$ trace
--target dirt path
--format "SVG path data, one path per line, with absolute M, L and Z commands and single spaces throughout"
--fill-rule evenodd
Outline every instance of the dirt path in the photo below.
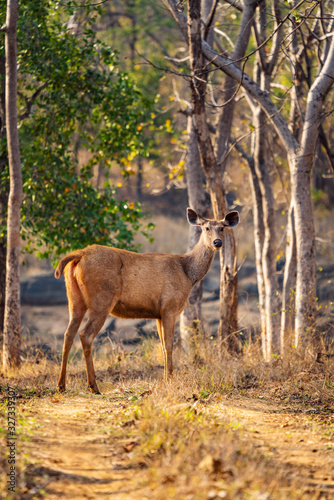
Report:
M 228 400 L 219 405 L 218 413 L 221 417 L 228 418 L 237 425 L 243 426 L 245 438 L 251 442 L 265 454 L 278 462 L 289 466 L 292 474 L 302 481 L 306 488 L 306 492 L 314 492 L 316 498 L 334 498 L 334 445 L 333 432 L 334 420 L 333 415 L 324 420 L 323 415 L 319 418 L 314 412 L 315 408 L 297 414 L 287 405 L 277 404 L 269 399 L 256 399 L 241 398 Z M 327 436 L 330 426 L 332 430 L 331 437 Z
M 29 461 L 26 491 L 21 499 L 27 500 L 43 493 L 48 500 L 58 499 L 113 498 L 120 500 L 157 498 L 146 477 L 145 469 L 126 467 L 133 443 L 131 439 L 131 427 L 125 432 L 123 442 L 112 443 L 112 427 L 126 426 L 126 413 L 129 403 L 122 401 L 122 396 L 109 397 L 104 399 L 82 394 L 74 397 L 61 396 L 32 401 L 25 409 L 27 417 L 33 415 L 35 422 L 31 438 L 24 446 Z M 325 434 L 330 426 L 333 431 L 334 421 L 331 415 L 327 421 L 309 412 L 294 414 L 288 406 L 271 400 L 238 397 L 203 405 L 203 411 L 217 414 L 218 419 L 228 420 L 233 428 L 241 430 L 241 438 L 259 449 L 264 456 L 288 467 L 289 474 L 302 480 L 306 492 L 313 494 L 312 498 L 323 499 L 334 498 L 334 447 L 333 432 L 330 438 Z
M 35 464 L 29 468 L 28 476 L 27 493 L 22 499 L 28 500 L 41 491 L 45 491 L 47 500 L 60 499 L 95 499 L 114 498 L 118 499 L 147 498 L 144 494 L 138 490 L 138 477 L 134 477 L 132 473 L 121 465 L 127 458 L 126 451 L 120 453 L 115 451 L 108 438 L 106 431 L 111 426 L 111 422 L 117 412 L 122 411 L 122 404 L 97 399 L 92 402 L 91 396 L 80 396 L 74 398 L 58 397 L 32 405 L 31 409 L 34 413 L 36 424 L 34 435 L 27 444 L 26 451 L 30 461 Z

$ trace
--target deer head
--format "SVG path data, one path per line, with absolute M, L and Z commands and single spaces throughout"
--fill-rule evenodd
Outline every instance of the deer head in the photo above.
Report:
M 189 207 L 187 210 L 187 215 L 188 221 L 190 225 L 197 226 L 201 227 L 202 231 L 202 239 L 206 247 L 207 247 L 213 250 L 218 250 L 222 247 L 223 243 L 223 234 L 224 228 L 233 228 L 237 226 L 239 222 L 239 213 L 236 211 L 229 212 L 225 217 L 225 218 L 219 221 L 207 219 L 199 215 L 193 210 Z

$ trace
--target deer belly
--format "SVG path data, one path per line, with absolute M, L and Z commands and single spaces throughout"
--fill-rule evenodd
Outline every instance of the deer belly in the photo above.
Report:
M 160 312 L 156 310 L 153 304 L 149 307 L 134 303 L 126 303 L 119 300 L 114 307 L 110 312 L 114 316 L 122 318 L 135 319 L 139 318 L 152 319 L 160 319 Z

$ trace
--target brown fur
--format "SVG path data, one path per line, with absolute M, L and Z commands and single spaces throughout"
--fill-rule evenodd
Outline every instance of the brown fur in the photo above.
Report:
M 222 229 L 226 226 L 234 227 L 238 222 L 238 212 L 230 212 L 223 221 L 206 220 L 188 208 L 188 219 L 190 224 L 203 227 L 200 240 L 190 253 L 179 255 L 156 253 L 141 254 L 119 249 L 96 245 L 69 254 L 60 261 L 55 272 L 56 279 L 60 277 L 64 271 L 69 306 L 70 320 L 65 334 L 61 372 L 58 385 L 60 391 L 65 390 L 66 368 L 68 355 L 85 313 L 88 312 L 88 321 L 80 336 L 86 361 L 88 385 L 94 393 L 99 393 L 92 358 L 92 346 L 94 339 L 100 330 L 109 314 L 123 318 L 145 318 L 156 319 L 164 356 L 165 372 L 165 380 L 172 374 L 172 354 L 175 324 L 177 318 L 184 308 L 192 287 L 205 276 L 212 262 L 215 252 L 222 245 Z

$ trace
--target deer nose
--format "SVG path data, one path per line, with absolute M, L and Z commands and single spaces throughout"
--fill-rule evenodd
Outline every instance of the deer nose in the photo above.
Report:
M 213 243 L 216 248 L 218 248 L 222 247 L 223 242 L 221 242 L 223 241 L 219 239 L 215 239 Z

